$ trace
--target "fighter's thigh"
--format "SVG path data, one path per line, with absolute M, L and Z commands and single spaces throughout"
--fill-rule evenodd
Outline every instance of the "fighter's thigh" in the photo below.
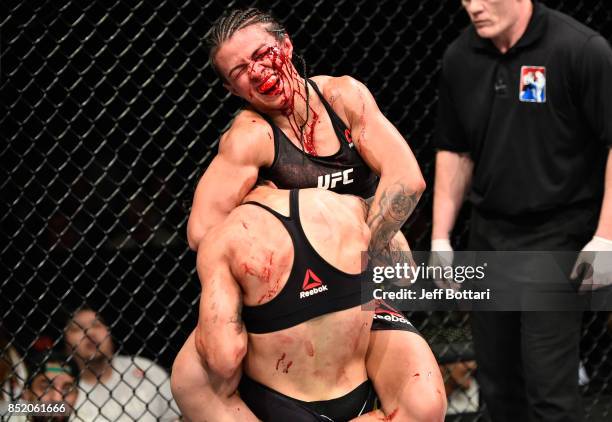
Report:
M 368 374 L 380 399 L 382 408 L 386 415 L 397 414 L 397 420 L 406 421 L 443 421 L 446 408 L 446 399 L 443 381 L 438 365 L 426 341 L 418 334 L 409 331 L 389 330 L 372 331 L 366 363 Z

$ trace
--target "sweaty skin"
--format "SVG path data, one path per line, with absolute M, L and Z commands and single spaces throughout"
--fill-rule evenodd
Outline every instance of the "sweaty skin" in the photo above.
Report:
M 333 155 L 340 147 L 330 119 L 318 97 L 310 87 L 305 88 L 304 82 L 291 63 L 293 46 L 288 36 L 278 41 L 261 23 L 241 29 L 221 45 L 215 57 L 215 62 L 228 90 L 249 102 L 251 106 L 239 113 L 226 133 L 221 137 L 218 153 L 198 183 L 188 224 L 188 242 L 195 251 L 204 234 L 237 206 L 255 183 L 259 168 L 271 166 L 274 157 L 271 126 L 255 110 L 268 115 L 297 148 L 303 148 L 308 153 L 324 156 Z M 375 100 L 365 85 L 348 76 L 337 77 L 315 76 L 312 78 L 353 135 L 353 142 L 358 152 L 371 169 L 381 177 L 368 217 L 368 223 L 372 231 L 373 245 L 370 250 L 378 254 L 388 243 L 411 213 L 425 187 L 424 181 L 415 158 L 403 137 L 379 110 Z
M 345 395 L 367 379 L 366 358 L 373 312 L 364 310 L 359 306 L 320 316 L 283 330 L 262 334 L 247 333 L 241 319 L 241 310 L 243 303 L 249 306 L 268 302 L 284 287 L 292 267 L 294 250 L 290 236 L 278 219 L 259 207 L 246 204 L 235 209 L 222 224 L 212 229 L 198 252 L 198 273 L 203 284 L 198 326 L 177 357 L 173 370 L 173 391 L 184 415 L 191 420 L 239 420 L 246 415 L 254 417 L 235 393 L 242 371 L 253 379 L 286 395 L 305 401 L 327 400 Z M 351 274 L 359 274 L 362 268 L 362 252 L 369 244 L 369 230 L 365 222 L 365 209 L 361 200 L 356 197 L 339 195 L 317 189 L 300 190 L 300 219 L 308 240 L 321 257 L 339 270 Z M 259 186 L 246 199 L 264 203 L 284 215 L 289 215 L 289 192 Z M 339 236 L 328 237 L 331 226 L 335 228 Z M 200 404 L 204 398 L 208 404 L 204 410 Z M 270 284 L 278 285 L 270 295 Z M 201 375 L 197 375 L 196 367 L 203 368 Z M 189 381 L 182 379 L 190 370 Z M 249 221 L 248 230 L 242 224 Z
M 191 249 L 197 250 L 202 239 L 209 230 L 224 219 L 243 199 L 255 183 L 260 168 L 270 166 L 274 158 L 273 130 L 258 112 L 267 114 L 295 146 L 313 155 L 326 156 L 336 153 L 340 147 L 330 119 L 317 95 L 304 82 L 291 63 L 293 46 L 288 36 L 278 40 L 265 30 L 265 25 L 257 24 L 241 29 L 221 45 L 215 57 L 215 62 L 228 90 L 249 102 L 250 106 L 237 115 L 227 132 L 222 135 L 219 145 L 219 151 L 197 185 L 189 219 L 187 236 Z M 389 242 L 393 237 L 401 251 L 409 251 L 408 245 L 399 230 L 413 210 L 425 187 L 425 183 L 416 160 L 404 138 L 379 110 L 375 100 L 365 85 L 350 77 L 313 76 L 313 80 L 351 133 L 354 146 L 371 169 L 381 177 L 375 196 L 371 199 L 367 221 L 373 236 L 368 250 L 380 265 L 394 265 L 389 252 Z M 389 340 L 395 335 L 408 348 L 412 338 L 395 330 L 377 334 L 377 342 L 369 347 L 385 351 L 393 344 L 399 354 L 403 354 L 400 344 Z M 256 299 L 263 302 L 268 294 L 267 290 Z M 269 293 L 273 294 L 275 288 L 273 284 Z M 384 363 L 375 368 L 384 369 Z M 407 253 L 405 261 L 411 260 Z
M 372 312 L 357 307 L 315 318 L 287 329 L 265 334 L 247 334 L 241 319 L 242 303 L 251 306 L 271 300 L 284 286 L 293 261 L 293 247 L 287 232 L 277 219 L 262 209 L 249 205 L 237 208 L 225 222 L 211 231 L 198 254 L 198 272 L 202 281 L 202 293 L 198 326 L 179 354 L 174 364 L 172 382 L 175 397 L 185 415 L 212 419 L 241 420 L 246 416 L 255 418 L 235 393 L 243 369 L 252 378 L 282 393 L 305 401 L 324 400 L 342 396 L 369 377 L 372 381 L 382 401 L 383 409 L 359 417 L 359 421 L 377 420 L 442 421 L 445 409 L 442 383 L 439 371 L 432 376 L 407 379 L 395 376 L 394 370 L 403 373 L 430 373 L 437 365 L 424 340 L 414 333 L 379 331 L 371 332 Z M 349 273 L 358 273 L 361 269 L 361 254 L 369 240 L 369 230 L 365 222 L 366 208 L 361 200 L 316 189 L 301 190 L 301 220 L 310 242 L 322 257 L 340 270 Z M 276 190 L 273 195 L 261 195 L 261 187 L 245 199 L 265 203 L 282 214 L 288 215 L 287 191 Z M 382 338 L 387 348 L 373 347 L 376 337 Z M 432 406 L 428 398 L 432 394 L 440 401 Z M 409 395 L 411 409 L 407 410 L 403 400 Z M 339 235 L 329 236 L 330 227 L 334 227 Z M 270 285 L 278 285 L 270 297 Z M 199 376 L 194 365 L 204 368 Z M 202 400 L 209 404 L 203 411 Z M 415 359 L 397 359 L 408 355 Z
M 304 401 L 326 400 L 344 395 L 367 379 L 365 359 L 373 313 L 357 307 L 315 318 L 287 329 L 264 334 L 248 334 L 248 349 L 243 364 L 243 370 L 249 377 L 279 392 Z M 199 253 L 198 268 L 203 280 L 203 305 L 209 297 L 217 302 L 215 269 L 226 264 L 232 276 L 242 292 L 242 303 L 249 306 L 267 303 L 283 289 L 292 267 L 294 250 L 289 235 L 279 221 L 266 211 L 254 206 L 247 205 L 237 208 L 220 227 L 212 230 L 206 245 L 214 245 Z M 300 202 L 304 205 L 300 216 L 303 227 L 311 243 L 321 256 L 341 271 L 355 274 L 361 272 L 361 252 L 367 247 L 369 235 L 359 198 L 312 190 L 300 190 Z M 226 349 L 227 337 L 218 334 L 224 330 L 234 331 L 224 323 L 218 310 L 205 305 L 201 307 L 199 328 L 203 333 L 205 355 L 214 361 L 233 356 L 233 352 Z M 258 188 L 245 199 L 270 204 L 282 214 L 288 215 L 288 192 L 269 188 Z M 247 233 L 235 218 L 252 222 L 251 228 Z M 225 250 L 222 258 L 216 259 L 212 248 Z M 227 321 L 237 321 L 240 317 L 238 309 Z M 338 235 L 331 238 L 326 235 L 333 226 Z M 243 272 L 245 266 L 254 269 L 248 273 Z M 334 327 L 332 337 L 329 327 Z

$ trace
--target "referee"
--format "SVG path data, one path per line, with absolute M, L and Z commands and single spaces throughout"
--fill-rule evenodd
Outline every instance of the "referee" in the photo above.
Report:
M 469 250 L 512 251 L 532 250 L 547 251 L 612 251 L 612 160 L 609 153 L 612 142 L 612 49 L 603 37 L 570 17 L 530 0 L 462 0 L 463 5 L 473 23 L 448 48 L 443 58 L 436 137 L 437 147 L 433 218 L 432 251 L 452 251 L 449 238 L 465 193 L 472 205 Z M 583 419 L 581 401 L 577 383 L 581 312 L 476 312 L 472 315 L 474 340 L 481 391 L 494 421 L 578 421 Z M 581 254 L 578 265 L 590 254 Z M 601 262 L 595 258 L 590 264 Z

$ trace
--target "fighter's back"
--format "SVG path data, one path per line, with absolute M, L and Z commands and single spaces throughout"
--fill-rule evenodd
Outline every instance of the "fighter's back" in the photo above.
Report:
M 227 246 L 231 259 L 232 272 L 243 288 L 245 305 L 252 306 L 266 303 L 282 289 L 291 269 L 293 258 L 293 247 L 290 237 L 280 221 L 269 212 L 259 207 L 247 204 L 240 206 L 233 211 L 223 225 L 222 234 L 228 241 Z M 322 258 L 340 271 L 352 274 L 361 273 L 362 252 L 367 251 L 369 239 L 369 229 L 365 221 L 366 210 L 361 199 L 354 196 L 339 195 L 322 189 L 301 189 L 299 193 L 300 208 L 299 219 L 309 242 Z M 269 207 L 283 216 L 289 216 L 289 191 L 262 187 L 255 190 L 245 198 L 245 202 L 253 201 Z
M 354 285 L 361 281 L 357 276 L 362 272 L 362 253 L 368 249 L 369 229 L 365 222 L 366 210 L 360 198 L 335 193 L 319 189 L 299 190 L 299 221 L 306 239 L 294 240 L 278 216 L 258 205 L 244 204 L 235 209 L 222 224 L 216 227 L 205 239 L 206 248 L 216 246 L 218 264 L 211 260 L 206 266 L 228 265 L 233 277 L 242 288 L 244 308 L 252 312 L 278 305 L 280 301 L 288 321 L 295 316 L 290 313 L 315 301 L 309 295 L 328 294 L 322 290 L 335 287 L 334 283 L 354 279 Z M 342 395 L 366 379 L 364 364 L 373 312 L 363 310 L 358 306 L 313 317 L 286 328 L 260 331 L 258 335 L 249 330 L 248 350 L 243 369 L 249 377 L 289 396 L 306 401 L 323 400 Z M 290 215 L 290 191 L 259 187 L 246 197 L 245 202 L 254 201 L 284 216 Z M 294 267 L 297 253 L 298 261 L 308 260 L 310 255 L 317 254 L 313 259 L 318 261 L 323 260 L 336 270 L 322 274 L 309 268 L 302 274 L 297 274 L 300 292 L 293 292 L 296 283 L 288 284 L 290 277 L 296 278 Z

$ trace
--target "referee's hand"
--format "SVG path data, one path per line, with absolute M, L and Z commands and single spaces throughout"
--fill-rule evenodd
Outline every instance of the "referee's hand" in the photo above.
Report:
M 586 245 L 579 254 L 570 276 L 571 280 L 577 280 L 582 279 L 579 291 L 584 292 L 594 290 L 612 285 L 612 240 L 606 239 L 595 235 L 592 240 Z
M 449 239 L 432 239 L 431 244 L 431 253 L 428 265 L 430 267 L 441 267 L 442 273 L 443 275 L 445 268 L 452 267 L 454 259 L 454 252 Z M 450 288 L 457 291 L 461 288 L 460 284 L 455 282 L 452 278 L 438 277 L 434 277 L 434 282 L 438 287 L 443 289 Z M 436 271 L 437 274 L 440 271 Z

